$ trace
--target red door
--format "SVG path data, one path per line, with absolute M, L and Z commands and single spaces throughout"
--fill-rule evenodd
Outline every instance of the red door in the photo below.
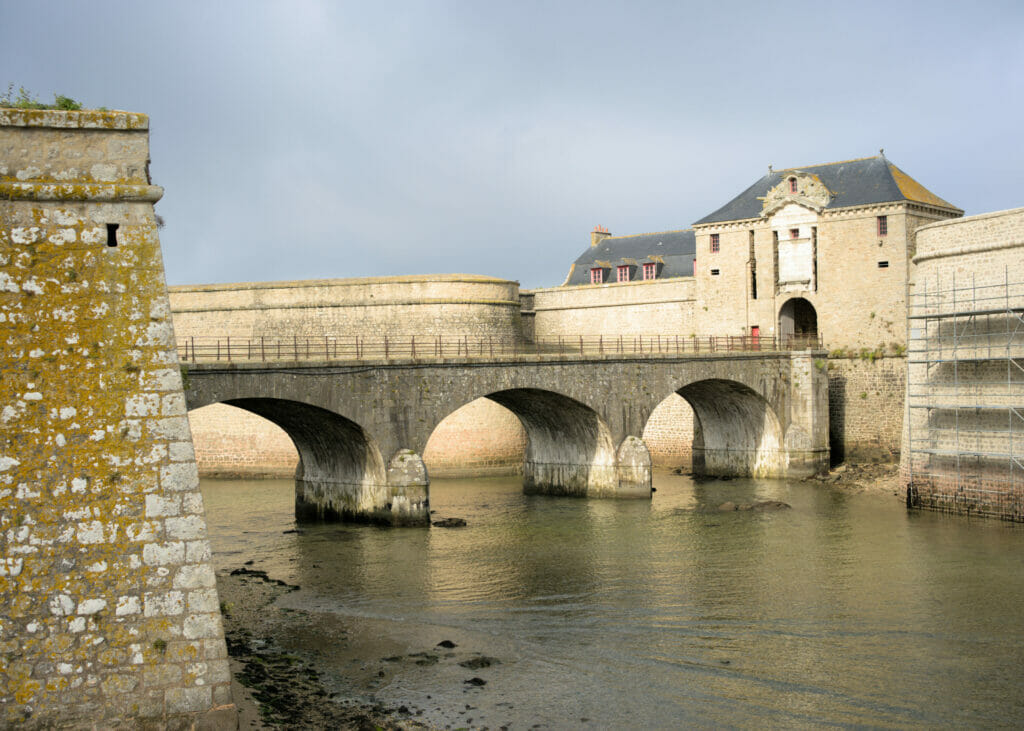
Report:
M 759 350 L 759 341 L 760 333 L 759 326 L 751 326 L 751 342 L 753 350 Z

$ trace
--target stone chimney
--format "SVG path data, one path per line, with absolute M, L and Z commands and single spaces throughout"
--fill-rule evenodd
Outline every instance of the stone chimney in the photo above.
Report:
M 592 247 L 596 246 L 604 239 L 611 236 L 610 231 L 605 227 L 597 224 L 591 233 L 591 245 Z

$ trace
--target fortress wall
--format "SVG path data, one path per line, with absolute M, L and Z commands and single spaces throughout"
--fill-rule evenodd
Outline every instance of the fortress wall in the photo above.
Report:
M 650 453 L 653 466 L 666 469 L 682 468 L 687 471 L 692 468 L 692 448 L 694 433 L 694 413 L 688 402 L 676 394 L 672 394 L 661 403 L 651 414 L 643 431 L 642 437 Z
M 1024 461 L 1024 418 L 1020 407 L 1024 402 L 1024 327 L 1020 324 L 1024 305 L 1024 207 L 931 224 L 918 229 L 911 294 L 910 383 L 907 395 L 908 418 L 904 441 L 903 478 L 910 488 L 907 502 L 922 508 L 1024 521 L 1024 494 L 1021 465 Z
M 431 436 L 424 451 L 423 458 L 431 477 L 460 477 L 522 474 L 527 435 L 518 418 L 506 408 L 488 399 L 481 398 L 471 402 L 450 415 L 439 424 Z
M 390 336 L 494 338 L 498 340 L 521 339 L 518 283 L 481 276 L 455 274 L 370 278 L 227 284 L 223 285 L 180 286 L 170 288 L 170 299 L 178 338 L 228 336 L 241 339 L 341 336 L 360 336 L 372 339 Z
M 0 425 L 0 726 L 25 728 L 173 726 L 233 727 L 235 716 L 217 594 L 177 360 L 153 205 L 163 192 L 148 181 L 148 117 L 121 112 L 68 112 L 2 109 L 0 117 Z
M 906 380 L 906 358 L 899 356 L 884 356 L 873 361 L 857 356 L 844 357 L 830 357 L 827 362 L 829 381 L 829 409 L 831 458 L 834 464 L 842 461 L 859 462 L 893 462 L 900 453 L 903 416 L 903 402 Z
M 294 478 L 299 456 L 293 443 L 285 431 L 270 421 L 250 412 L 225 404 L 213 404 L 190 412 L 189 416 L 199 474 L 204 477 L 235 478 Z
M 681 277 L 669 279 L 529 290 L 533 297 L 533 329 L 535 338 L 539 340 L 569 336 L 664 334 L 691 335 L 694 331 L 694 285 L 692 277 Z

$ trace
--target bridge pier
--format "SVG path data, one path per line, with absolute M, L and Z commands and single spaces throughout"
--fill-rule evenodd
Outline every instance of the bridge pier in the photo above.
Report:
M 651 458 L 646 446 L 639 437 L 630 436 L 625 439 L 617 452 L 599 451 L 589 462 L 582 459 L 574 461 L 545 461 L 537 458 L 539 450 L 533 450 L 534 454 L 528 454 L 524 466 L 524 493 L 554 496 L 625 498 L 650 498 L 652 483 Z
M 384 475 L 372 470 L 360 481 L 336 481 L 323 476 L 307 476 L 301 458 L 296 474 L 295 513 L 298 521 L 337 521 L 375 523 L 397 526 L 402 525 L 429 525 L 429 479 L 421 456 L 409 449 L 401 449 L 393 456 Z

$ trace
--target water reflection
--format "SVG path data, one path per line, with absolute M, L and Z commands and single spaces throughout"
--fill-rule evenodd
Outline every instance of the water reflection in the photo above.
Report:
M 558 728 L 579 726 L 581 715 L 607 726 L 750 725 L 753 719 L 775 725 L 1018 725 L 1024 722 L 1024 625 L 1017 614 L 1024 598 L 1024 531 L 1015 526 L 935 515 L 907 514 L 892 495 L 852 495 L 810 483 L 747 480 L 694 482 L 684 476 L 658 475 L 653 501 L 581 500 L 523 496 L 517 479 L 435 481 L 430 500 L 439 517 L 465 517 L 469 526 L 458 529 L 393 529 L 337 525 L 307 526 L 293 534 L 291 482 L 203 482 L 216 564 L 231 569 L 250 559 L 274 576 L 303 586 L 286 601 L 349 622 L 374 620 L 372 631 L 393 644 L 446 633 L 466 648 L 503 656 L 503 665 L 488 669 L 489 687 L 472 700 L 497 725 L 544 722 Z M 376 694 L 386 700 L 456 707 L 464 700 L 460 676 L 441 667 L 397 673 Z M 775 512 L 714 512 L 720 503 L 782 500 L 793 509 Z M 439 710 L 429 721 L 442 726 L 456 719 Z

